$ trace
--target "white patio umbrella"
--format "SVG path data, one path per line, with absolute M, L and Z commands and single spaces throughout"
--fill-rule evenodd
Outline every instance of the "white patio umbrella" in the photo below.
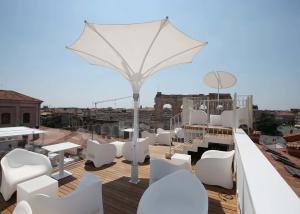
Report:
M 224 71 L 211 71 L 213 72 L 209 72 L 204 76 L 203 81 L 204 83 L 210 87 L 218 89 L 218 104 L 217 109 L 220 110 L 224 107 L 220 105 L 219 104 L 219 90 L 222 89 L 229 88 L 235 85 L 237 80 L 236 81 L 236 77 L 231 73 Z
M 176 65 L 186 63 L 191 63 L 193 58 L 206 43 L 192 39 L 172 25 L 167 17 L 159 21 L 135 24 L 124 24 L 102 25 L 91 23 L 85 21 L 85 26 L 83 32 L 77 40 L 67 48 L 73 51 L 92 64 L 111 68 L 119 72 L 130 82 L 133 91 L 134 109 L 134 120 L 133 151 L 134 155 L 132 163 L 131 176 L 131 182 L 138 183 L 138 168 L 136 156 L 136 147 L 139 130 L 138 121 L 139 94 L 141 86 L 147 78 L 159 70 Z

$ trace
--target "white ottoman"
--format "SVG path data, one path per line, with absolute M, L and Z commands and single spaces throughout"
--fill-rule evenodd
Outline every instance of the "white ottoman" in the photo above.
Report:
M 113 144 L 116 148 L 116 157 L 121 157 L 122 155 L 122 150 L 125 143 L 126 142 L 119 141 L 115 141 L 110 143 Z
M 31 197 L 36 194 L 45 194 L 50 196 L 55 197 L 57 196 L 58 186 L 58 181 L 46 175 L 41 176 L 24 182 L 17 185 L 17 202 L 24 200 L 28 201 L 30 197 Z
M 171 157 L 171 160 L 178 160 L 186 162 L 188 162 L 191 167 L 191 155 L 176 153 Z

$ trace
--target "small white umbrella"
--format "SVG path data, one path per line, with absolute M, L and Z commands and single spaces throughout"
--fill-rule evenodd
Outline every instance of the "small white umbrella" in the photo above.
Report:
M 222 71 L 211 71 L 213 72 L 208 72 L 204 77 L 203 79 L 204 83 L 210 87 L 218 89 L 218 104 L 219 104 L 219 90 L 222 89 L 229 88 L 235 85 L 237 80 L 236 81 L 236 77 L 232 74 L 228 72 Z M 217 108 L 217 109 L 221 110 L 223 107 L 224 106 L 218 105 Z
M 191 63 L 193 58 L 206 43 L 200 42 L 189 37 L 171 24 L 167 17 L 159 21 L 135 24 L 125 24 L 103 25 L 95 24 L 85 21 L 84 31 L 74 43 L 66 48 L 73 51 L 92 64 L 111 68 L 119 72 L 130 82 L 133 91 L 134 107 L 134 120 L 133 151 L 134 155 L 132 163 L 131 176 L 131 182 L 138 183 L 138 168 L 136 156 L 136 147 L 139 130 L 138 129 L 138 118 L 139 96 L 140 89 L 145 80 L 150 76 L 159 70 L 183 63 Z

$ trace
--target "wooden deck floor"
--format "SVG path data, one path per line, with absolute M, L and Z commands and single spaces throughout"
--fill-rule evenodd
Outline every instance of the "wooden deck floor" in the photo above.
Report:
M 95 168 L 89 165 L 85 165 L 85 161 L 79 161 L 66 167 L 67 170 L 73 173 L 74 175 L 59 182 L 59 196 L 61 197 L 73 191 L 79 184 L 81 177 L 88 172 L 92 173 L 100 177 L 102 181 L 103 201 L 104 210 L 105 214 L 132 214 L 136 213 L 137 207 L 141 196 L 148 186 L 149 178 L 149 161 L 139 166 L 139 173 L 141 181 L 137 186 L 128 182 L 130 175 L 130 163 L 125 161 L 122 157 L 121 159 L 115 159 L 115 163 L 99 168 Z M 235 193 L 235 189 L 229 190 L 213 186 L 206 186 L 209 198 L 209 213 L 223 214 L 228 213 L 237 213 L 237 206 Z M 12 213 L 16 204 L 16 194 L 7 202 L 5 202 L 0 193 L 0 211 L 4 214 Z M 163 156 L 168 150 L 168 147 L 160 146 L 151 146 L 150 150 L 150 154 L 154 154 Z

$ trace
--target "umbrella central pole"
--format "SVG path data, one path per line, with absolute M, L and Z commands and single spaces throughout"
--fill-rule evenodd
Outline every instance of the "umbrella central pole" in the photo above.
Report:
M 139 129 L 139 116 L 138 112 L 139 108 L 139 93 L 135 93 L 133 94 L 134 106 L 134 121 L 133 126 L 134 130 L 133 137 L 133 158 L 131 168 L 131 178 L 129 182 L 132 183 L 136 184 L 139 182 L 138 175 L 138 171 L 137 152 L 137 148 Z

